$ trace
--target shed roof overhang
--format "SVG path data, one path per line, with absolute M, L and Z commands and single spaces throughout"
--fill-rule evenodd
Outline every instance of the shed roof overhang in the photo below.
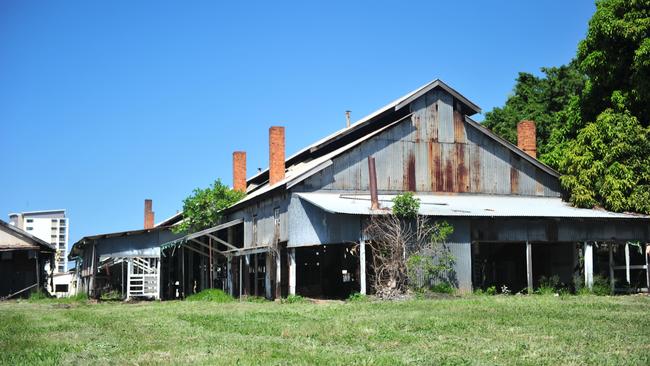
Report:
M 161 252 L 172 248 L 183 247 L 202 255 L 209 255 L 210 250 L 215 254 L 221 255 L 226 257 L 237 256 L 244 254 L 253 254 L 261 251 L 265 252 L 268 251 L 268 247 L 241 248 L 218 237 L 217 232 L 239 224 L 243 224 L 243 219 L 237 219 L 206 229 L 193 233 L 191 233 L 183 237 L 161 244 Z M 222 250 L 218 249 L 218 243 L 228 249 Z M 210 240 L 214 240 L 217 245 L 210 245 Z
M 650 221 L 650 216 L 630 213 L 618 213 L 596 209 L 585 209 L 573 207 L 560 198 L 548 197 L 458 194 L 450 195 L 418 194 L 414 196 L 420 200 L 419 214 L 426 216 L 455 217 L 520 217 L 543 218 L 609 219 L 644 219 Z M 380 195 L 379 199 L 382 209 L 376 210 L 370 210 L 370 196 L 332 193 L 295 193 L 298 197 L 328 212 L 338 214 L 366 215 L 387 214 L 391 212 L 392 200 L 396 195 Z

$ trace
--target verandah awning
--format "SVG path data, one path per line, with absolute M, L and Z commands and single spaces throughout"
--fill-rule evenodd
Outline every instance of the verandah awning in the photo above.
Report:
M 160 248 L 163 255 L 165 250 L 182 246 L 203 255 L 206 254 L 204 250 L 211 251 L 224 256 L 235 256 L 265 252 L 269 251 L 269 247 L 240 248 L 218 237 L 216 233 L 221 230 L 243 223 L 243 219 L 237 219 L 216 226 L 193 233 L 187 235 L 177 239 L 161 244 Z M 201 238 L 210 239 L 228 248 L 227 250 L 218 250 L 216 245 L 210 245 Z

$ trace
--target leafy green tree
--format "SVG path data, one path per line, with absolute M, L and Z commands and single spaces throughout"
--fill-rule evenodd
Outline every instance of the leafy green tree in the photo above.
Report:
M 650 214 L 650 165 L 647 160 L 650 155 L 650 128 L 644 127 L 627 110 L 619 111 L 608 109 L 599 115 L 594 123 L 590 123 L 580 131 L 576 139 L 569 142 L 565 154 L 567 158 L 562 161 L 561 170 L 565 173 L 561 178 L 562 185 L 571 193 L 570 201 L 575 205 L 581 207 L 592 207 L 600 204 L 611 211 L 632 211 Z
M 581 207 L 601 206 L 614 211 L 631 211 L 650 213 L 648 126 L 650 122 L 650 0 L 600 0 L 596 2 L 597 10 L 590 21 L 586 38 L 579 44 L 576 59 L 566 66 L 550 69 L 542 69 L 546 75 L 540 79 L 528 74 L 520 74 L 514 92 L 503 108 L 497 108 L 486 114 L 485 126 L 511 141 L 516 142 L 516 123 L 523 119 L 536 120 L 538 129 L 538 149 L 540 160 L 563 173 L 561 182 L 569 194 L 570 201 Z
M 583 117 L 585 121 L 594 121 L 599 114 L 606 109 L 614 107 L 612 97 L 614 92 L 619 92 L 628 110 L 646 127 L 650 121 L 650 0 L 603 0 L 595 2 L 597 9 L 590 21 L 586 37 L 578 46 L 577 58 L 581 69 L 588 77 L 583 100 Z
M 513 143 L 517 144 L 517 123 L 522 120 L 532 120 L 536 121 L 538 151 L 542 160 L 544 155 L 552 150 L 553 146 L 550 142 L 552 133 L 564 123 L 558 114 L 566 108 L 574 97 L 578 96 L 584 86 L 585 80 L 584 75 L 580 73 L 575 62 L 565 66 L 548 68 L 542 68 L 543 77 L 538 77 L 528 73 L 520 73 L 516 81 L 513 93 L 507 100 L 504 107 L 497 107 L 486 113 L 483 125 Z
M 222 211 L 243 198 L 246 193 L 236 191 L 225 185 L 220 180 L 216 180 L 211 186 L 205 189 L 196 188 L 192 194 L 183 201 L 183 221 L 173 229 L 177 232 L 199 231 L 213 226 L 217 224 L 221 217 Z

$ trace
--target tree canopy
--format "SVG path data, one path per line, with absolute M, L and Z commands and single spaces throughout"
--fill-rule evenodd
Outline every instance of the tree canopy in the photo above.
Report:
M 192 194 L 183 201 L 183 221 L 175 227 L 175 232 L 199 231 L 213 226 L 217 224 L 221 217 L 222 211 L 241 199 L 245 196 L 244 192 L 236 191 L 225 185 L 220 180 L 216 180 L 212 185 L 204 189 L 196 188 Z
M 486 113 L 485 126 L 512 142 L 516 142 L 516 123 L 527 118 L 536 121 L 539 159 L 562 173 L 561 182 L 572 203 L 580 207 L 601 206 L 614 211 L 630 211 L 650 213 L 650 163 L 648 142 L 650 138 L 648 127 L 650 120 L 650 0 L 601 0 L 596 2 L 596 11 L 590 21 L 586 38 L 580 42 L 575 59 L 567 65 L 543 69 L 541 78 L 528 73 L 519 73 L 513 92 L 504 105 Z

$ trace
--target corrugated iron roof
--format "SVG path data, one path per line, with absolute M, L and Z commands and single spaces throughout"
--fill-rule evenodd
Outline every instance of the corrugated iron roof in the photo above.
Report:
M 617 219 L 650 219 L 648 215 L 609 212 L 605 210 L 576 208 L 559 198 L 545 197 L 481 195 L 464 194 L 452 195 L 438 195 L 418 194 L 414 196 L 420 200 L 420 214 L 427 216 L 439 216 L 443 217 L 456 216 L 479 217 L 536 217 L 559 218 L 591 218 L 598 219 L 602 218 Z M 315 193 L 295 193 L 302 199 L 328 212 L 345 214 L 362 215 L 389 213 L 392 206 L 392 200 L 396 195 L 380 195 L 379 200 L 383 210 L 370 211 L 370 195 L 357 195 L 313 192 Z
M 226 210 L 230 210 L 273 190 L 285 186 L 290 187 L 302 181 L 317 172 L 325 168 L 331 164 L 331 159 L 358 145 L 363 142 L 368 140 L 411 116 L 409 113 L 407 116 L 403 117 L 352 142 L 329 153 L 307 162 L 301 162 L 288 168 L 285 174 L 285 178 L 273 185 L 267 183 L 256 190 L 247 194 L 245 197 Z
M 439 79 L 435 79 L 384 106 L 355 122 L 348 127 L 339 130 L 331 134 L 300 150 L 286 159 L 286 165 L 290 166 L 294 160 L 306 153 L 314 151 L 346 135 L 355 131 L 371 122 L 377 117 L 386 112 L 392 110 L 398 110 L 427 92 L 436 88 L 441 88 L 458 99 L 471 110 L 473 114 L 481 112 L 482 109 Z M 260 177 L 268 174 L 268 167 L 246 180 L 248 184 Z
M 14 236 L 21 237 L 30 242 L 36 247 L 40 246 L 47 250 L 51 251 L 55 251 L 56 249 L 55 245 L 47 242 L 31 234 L 26 231 L 12 225 L 0 219 L 0 226 L 2 226 L 9 230 Z M 21 245 L 18 243 L 0 243 L 1 248 L 9 249 L 13 248 L 16 249 L 20 249 Z

